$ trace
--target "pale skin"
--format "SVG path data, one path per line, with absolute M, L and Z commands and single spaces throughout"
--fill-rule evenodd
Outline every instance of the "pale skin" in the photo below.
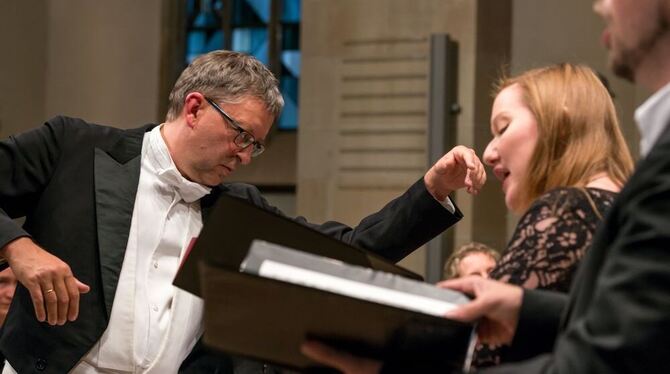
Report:
M 480 277 L 488 278 L 489 274 L 496 264 L 496 260 L 487 253 L 479 252 L 472 252 L 461 259 L 458 265 L 458 277 L 463 277 L 473 275 L 482 276 Z
M 235 144 L 234 140 L 238 133 L 205 99 L 204 95 L 193 91 L 186 96 L 181 113 L 175 120 L 164 123 L 161 132 L 177 168 L 187 179 L 208 186 L 219 185 L 241 165 L 248 165 L 251 161 L 251 147 L 241 148 Z M 0 249 L 0 256 L 7 260 L 17 279 L 30 292 L 37 320 L 53 325 L 61 325 L 78 318 L 80 295 L 90 291 L 89 286 L 78 280 L 68 265 L 26 236 L 12 241 Z M 425 187 L 435 199 L 442 201 L 454 191 L 464 188 L 471 194 L 477 194 L 485 183 L 486 177 L 483 165 L 473 150 L 462 146 L 457 146 L 446 154 L 432 166 L 424 176 Z M 241 127 L 259 142 L 263 143 L 274 120 L 274 116 L 267 111 L 263 102 L 257 98 L 246 96 L 232 103 L 218 103 L 223 110 L 238 122 Z
M 538 133 L 537 119 L 525 102 L 523 90 L 519 84 L 514 84 L 502 89 L 493 102 L 491 120 L 491 127 L 492 139 L 487 146 L 483 155 L 484 162 L 492 168 L 493 173 L 502 184 L 502 189 L 505 196 L 505 203 L 508 209 L 517 214 L 522 214 L 525 208 L 519 204 L 523 179 L 527 172 L 534 149 L 537 143 Z M 585 187 L 596 188 L 617 192 L 622 188 L 605 173 L 598 173 L 592 177 Z
M 16 279 L 11 268 L 8 268 L 0 272 L 0 326 L 3 324 L 14 294 L 16 285 Z

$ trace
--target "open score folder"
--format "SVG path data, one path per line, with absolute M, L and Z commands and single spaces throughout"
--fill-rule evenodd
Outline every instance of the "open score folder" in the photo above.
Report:
M 468 301 L 467 296 L 418 281 L 420 277 L 373 254 L 346 244 L 287 218 L 264 210 L 245 201 L 222 195 L 177 275 L 175 285 L 205 299 L 205 325 L 204 342 L 209 348 L 299 370 L 308 370 L 318 366 L 299 352 L 299 346 L 307 338 L 317 339 L 353 353 L 383 360 L 396 359 L 417 360 L 434 367 L 462 368 L 471 345 L 473 325 L 445 319 L 441 315 L 455 306 Z

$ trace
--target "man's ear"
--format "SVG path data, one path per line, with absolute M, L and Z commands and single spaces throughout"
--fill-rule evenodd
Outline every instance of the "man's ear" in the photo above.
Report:
M 195 127 L 203 113 L 204 108 L 206 105 L 206 101 L 204 97 L 201 93 L 197 92 L 191 92 L 186 96 L 184 104 L 183 113 L 186 123 L 190 127 Z

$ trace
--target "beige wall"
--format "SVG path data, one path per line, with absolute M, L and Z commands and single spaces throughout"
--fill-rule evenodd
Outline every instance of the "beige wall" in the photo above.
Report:
M 603 22 L 592 10 L 592 2 L 581 0 L 514 0 L 512 48 L 512 72 L 520 72 L 526 69 L 546 64 L 566 61 L 587 64 L 607 76 L 616 95 L 615 101 L 622 121 L 624 132 L 633 152 L 637 154 L 639 138 L 633 120 L 633 113 L 636 106 L 646 97 L 646 93 L 636 89 L 632 84 L 615 77 L 609 71 L 606 64 L 606 52 L 599 39 L 603 29 Z
M 45 115 L 49 117 L 58 114 L 82 117 L 95 122 L 113 125 L 118 127 L 129 128 L 157 120 L 159 79 L 161 0 L 122 0 L 110 1 L 60 0 L 48 2 L 48 32 Z
M 489 135 L 476 129 L 486 125 L 490 106 L 487 89 L 501 63 L 509 54 L 509 2 L 498 0 L 424 0 L 416 1 L 396 0 L 342 1 L 304 0 L 303 7 L 301 106 L 298 146 L 298 212 L 318 221 L 334 219 L 353 224 L 401 193 L 424 174 L 428 167 L 427 146 L 430 33 L 449 33 L 459 44 L 458 96 L 462 111 L 457 119 L 458 133 L 456 143 L 475 146 L 479 152 Z M 505 230 L 497 221 L 488 218 L 497 210 L 504 216 L 501 200 L 488 198 L 493 190 L 488 190 L 475 202 L 466 194 L 458 193 L 456 200 L 466 217 L 455 229 L 457 245 L 469 241 L 476 235 L 499 247 L 504 244 Z M 425 253 L 419 250 L 402 264 L 424 274 Z M 497 26 L 486 29 L 482 25 Z
M 134 1 L 130 0 L 105 1 L 67 0 L 50 1 L 0 1 L 0 44 L 3 54 L 0 65 L 0 134 L 4 136 L 37 126 L 45 120 L 58 114 L 81 117 L 96 122 L 129 128 L 157 120 L 158 95 L 161 0 Z
M 47 9 L 45 1 L 29 0 L 25 1 L 0 1 L 0 46 L 2 57 L 0 61 L 0 137 L 5 137 L 26 128 L 34 127 L 44 119 L 45 96 L 44 86 L 45 82 L 47 19 Z

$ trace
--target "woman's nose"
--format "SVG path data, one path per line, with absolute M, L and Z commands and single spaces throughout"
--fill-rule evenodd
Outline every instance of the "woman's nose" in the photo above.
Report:
M 484 163 L 490 166 L 493 166 L 498 160 L 497 143 L 496 139 L 494 139 L 489 142 L 483 154 L 483 159 Z

